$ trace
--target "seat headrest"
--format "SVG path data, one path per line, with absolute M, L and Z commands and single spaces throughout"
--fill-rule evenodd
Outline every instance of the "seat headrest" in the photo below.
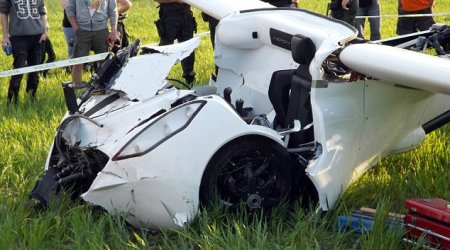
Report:
M 315 55 L 316 51 L 316 47 L 312 40 L 308 37 L 305 37 L 301 35 L 297 34 L 292 37 L 291 44 L 291 50 L 292 56 L 294 61 L 302 65 L 309 64 L 313 59 Z

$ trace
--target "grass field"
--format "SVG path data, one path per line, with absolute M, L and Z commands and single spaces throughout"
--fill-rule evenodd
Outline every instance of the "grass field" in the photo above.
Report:
M 43 166 L 57 126 L 65 111 L 61 82 L 70 80 L 70 76 L 61 69 L 50 70 L 48 77 L 41 80 L 36 101 L 31 103 L 24 91 L 23 81 L 19 105 L 6 109 L 6 100 L 9 78 L 1 78 L 0 93 L 0 135 L 1 139 L 0 164 L 0 249 L 147 249 L 151 248 L 170 249 L 401 249 L 406 247 L 401 241 L 402 229 L 386 229 L 381 222 L 388 212 L 404 213 L 404 202 L 407 197 L 439 197 L 450 200 L 450 167 L 449 126 L 429 135 L 421 148 L 407 153 L 391 156 L 381 161 L 369 171 L 345 193 L 334 210 L 324 215 L 300 209 L 289 210 L 288 216 L 286 207 L 281 207 L 269 218 L 253 217 L 250 221 L 245 213 L 235 215 L 223 211 L 218 207 L 214 207 L 200 214 L 193 224 L 181 230 L 155 233 L 127 228 L 122 219 L 94 210 L 85 204 L 66 202 L 52 206 L 48 211 L 40 212 L 25 206 L 28 195 L 38 178 L 43 172 Z M 126 24 L 132 39 L 140 38 L 143 44 L 150 44 L 158 41 L 153 21 L 157 19 L 157 11 L 155 3 L 149 0 L 134 0 Z M 376 225 L 372 232 L 364 236 L 336 232 L 334 226 L 336 216 L 362 206 L 378 208 L 379 212 Z M 62 13 L 58 3 L 47 1 L 51 26 L 49 35 L 54 45 L 58 60 L 66 59 L 66 48 L 61 27 Z M 206 83 L 213 69 L 213 60 L 209 37 L 205 37 L 196 53 L 197 85 Z M 324 14 L 327 0 L 301 1 L 302 8 Z M 383 18 L 382 23 L 383 39 L 395 35 L 396 18 Z M 383 14 L 397 14 L 397 0 L 381 0 Z M 450 13 L 450 0 L 437 0 L 435 13 Z M 11 69 L 12 58 L 0 53 L 0 70 Z M 207 31 L 207 25 L 201 21 L 199 11 L 195 10 L 200 32 Z M 439 22 L 450 24 L 450 15 L 435 18 Z M 171 76 L 180 79 L 180 68 L 176 67 Z

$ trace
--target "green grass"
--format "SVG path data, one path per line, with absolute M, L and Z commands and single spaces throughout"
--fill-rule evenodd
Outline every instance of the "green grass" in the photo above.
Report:
M 43 172 L 43 166 L 56 128 L 66 109 L 60 84 L 71 79 L 62 69 L 50 70 L 49 76 L 41 81 L 35 102 L 31 102 L 22 89 L 19 104 L 6 109 L 6 96 L 10 78 L 2 78 L 0 88 L 0 236 L 0 249 L 146 249 L 150 248 L 171 249 L 378 249 L 398 249 L 405 248 L 401 241 L 402 230 L 386 229 L 381 222 L 386 216 L 387 211 L 403 213 L 405 199 L 409 197 L 439 197 L 450 200 L 449 149 L 449 127 L 430 134 L 422 147 L 408 153 L 391 156 L 381 161 L 348 189 L 334 210 L 324 215 L 300 209 L 288 209 L 282 206 L 271 216 L 266 218 L 256 215 L 250 218 L 244 213 L 230 214 L 217 207 L 213 207 L 199 215 L 191 225 L 178 231 L 166 231 L 157 233 L 128 229 L 121 218 L 97 211 L 90 206 L 63 201 L 54 205 L 47 211 L 39 212 L 27 206 L 28 196 L 37 179 Z M 126 24 L 132 39 L 140 38 L 143 44 L 150 44 L 158 41 L 153 22 L 156 18 L 157 10 L 153 1 L 143 0 L 134 0 Z M 380 212 L 375 229 L 365 236 L 336 232 L 334 226 L 336 216 L 362 206 L 378 208 Z M 48 3 L 50 27 L 50 35 L 59 61 L 66 58 L 66 49 L 61 26 L 62 13 L 57 3 Z M 203 37 L 201 46 L 196 53 L 196 71 L 198 75 L 198 84 L 206 83 L 213 69 L 212 51 L 208 37 Z M 325 14 L 327 0 L 301 1 L 302 8 Z M 383 39 L 394 35 L 396 18 L 384 18 L 382 22 Z M 382 14 L 396 14 L 396 0 L 382 0 Z M 437 1 L 435 12 L 440 13 L 450 12 L 450 1 Z M 0 54 L 0 70 L 11 69 L 12 58 Z M 200 32 L 207 31 L 207 25 L 201 21 L 198 10 L 195 10 Z M 180 69 L 178 65 L 170 76 L 180 79 Z M 436 18 L 438 22 L 450 23 L 450 16 Z

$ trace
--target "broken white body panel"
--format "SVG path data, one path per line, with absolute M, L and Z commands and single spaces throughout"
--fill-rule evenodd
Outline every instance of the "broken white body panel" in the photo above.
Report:
M 119 76 L 113 87 L 116 90 L 125 92 L 129 99 L 145 100 L 156 95 L 157 91 L 163 88 L 167 83 L 166 78 L 170 71 L 173 65 L 182 59 L 190 55 L 194 49 L 198 47 L 200 43 L 200 38 L 197 37 L 183 43 L 179 43 L 169 46 L 155 46 L 152 48 L 165 55 L 155 54 L 150 54 L 144 57 L 139 57 L 131 58 L 124 70 Z M 142 65 L 145 65 L 145 70 L 142 70 Z
M 267 113 L 273 109 L 267 94 L 272 73 L 277 70 L 297 68 L 298 64 L 292 60 L 291 51 L 281 48 L 283 43 L 290 43 L 285 34 L 292 35 L 298 34 L 311 38 L 317 48 L 315 56 L 309 69 L 313 80 L 313 86 L 311 90 L 311 103 L 313 114 L 315 140 L 323 146 L 323 153 L 316 159 L 311 161 L 306 170 L 317 190 L 322 210 L 327 210 L 334 205 L 340 195 L 349 185 L 354 180 L 380 159 L 392 152 L 403 151 L 398 148 L 404 138 L 415 139 L 409 141 L 408 150 L 422 144 L 424 136 L 409 136 L 424 130 L 420 127 L 426 122 L 450 109 L 450 103 L 446 94 L 450 92 L 450 61 L 440 58 L 388 46 L 369 44 L 351 45 L 342 50 L 340 57 L 345 64 L 356 71 L 380 79 L 349 82 L 343 82 L 324 73 L 322 66 L 324 61 L 330 54 L 356 37 L 356 30 L 342 23 L 310 12 L 294 10 L 265 10 L 232 14 L 222 19 L 217 28 L 215 57 L 219 70 L 217 81 L 219 92 L 228 86 L 233 88 L 232 100 L 243 99 L 258 112 Z M 406 86 L 418 88 L 426 91 L 407 88 Z M 257 39 L 252 35 L 257 32 Z
M 181 119 L 176 116 L 184 116 L 187 122 L 192 118 L 188 126 L 180 133 L 161 143 L 154 142 L 156 147 L 141 157 L 136 157 L 109 162 L 99 174 L 89 190 L 82 196 L 85 200 L 103 207 L 110 211 L 119 211 L 125 214 L 128 222 L 135 226 L 157 228 L 170 228 L 176 226 L 180 226 L 193 219 L 198 210 L 200 184 L 203 172 L 212 155 L 220 149 L 226 142 L 235 138 L 249 134 L 259 134 L 280 142 L 281 144 L 281 137 L 273 131 L 260 126 L 248 126 L 231 108 L 222 98 L 216 96 L 201 98 L 193 104 L 193 109 L 202 108 L 194 117 L 187 117 L 189 105 L 167 114 L 166 119 Z M 152 136 L 157 137 L 159 132 L 163 138 L 168 129 L 178 129 L 165 127 L 173 125 L 165 122 L 160 128 L 158 124 L 151 124 Z M 122 141 L 126 142 L 135 137 L 138 131 L 127 135 Z M 120 148 L 113 148 L 116 153 Z M 205 140 L 200 138 L 210 138 Z
M 206 1 L 202 0 L 187 0 L 186 2 L 221 20 L 217 28 L 215 60 L 219 68 L 217 79 L 213 84 L 218 93 L 207 94 L 194 90 L 180 90 L 168 87 L 166 77 L 174 63 L 190 54 L 198 44 L 198 38 L 180 44 L 155 48 L 161 52 L 129 58 L 118 72 L 104 95 L 92 95 L 80 108 L 83 119 L 69 114 L 65 117 L 59 130 L 63 130 L 61 137 L 57 135 L 45 168 L 50 169 L 58 164 L 58 151 L 61 158 L 77 157 L 79 152 L 95 155 L 92 165 L 100 169 L 82 195 L 84 200 L 103 207 L 111 212 L 123 214 L 133 226 L 161 229 L 179 227 L 192 220 L 199 210 L 201 184 L 208 166 L 214 165 L 217 154 L 227 155 L 227 145 L 242 138 L 261 138 L 292 155 L 303 146 L 289 146 L 287 134 L 299 131 L 277 130 L 274 119 L 277 115 L 268 94 L 274 73 L 286 70 L 308 71 L 310 75 L 309 109 L 312 117 L 312 124 L 301 124 L 302 130 L 309 131 L 313 141 L 318 146 L 306 160 L 303 172 L 311 182 L 311 186 L 322 210 L 328 210 L 334 206 L 339 197 L 354 180 L 380 159 L 393 152 L 400 152 L 418 146 L 426 138 L 422 125 L 450 109 L 450 83 L 440 78 L 448 76 L 450 61 L 386 46 L 369 44 L 347 45 L 358 35 L 355 29 L 341 22 L 311 12 L 294 9 L 249 10 L 251 6 L 265 8 L 266 4 L 254 0 L 248 1 L 249 5 L 233 0 Z M 292 40 L 295 35 L 312 40 L 316 50 L 307 70 L 293 59 Z M 341 52 L 341 61 L 351 69 L 370 77 L 354 81 L 326 70 L 327 62 L 336 62 L 336 52 Z M 243 201 L 255 208 L 260 201 L 256 192 Z M 250 114 L 245 116 L 237 112 L 238 101 L 242 99 Z M 61 152 L 60 137 L 74 153 L 68 156 Z M 417 67 L 425 62 L 423 66 L 436 74 L 427 74 Z M 232 91 L 228 102 L 224 92 L 229 87 Z M 387 66 L 391 61 L 404 65 L 392 67 Z M 264 122 L 255 123 L 255 117 Z

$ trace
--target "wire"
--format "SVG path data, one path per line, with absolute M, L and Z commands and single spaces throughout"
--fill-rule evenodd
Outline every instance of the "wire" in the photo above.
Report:
M 166 79 L 169 81 L 173 81 L 178 83 L 182 85 L 189 90 L 191 89 L 191 87 L 185 83 L 177 79 L 169 78 Z

